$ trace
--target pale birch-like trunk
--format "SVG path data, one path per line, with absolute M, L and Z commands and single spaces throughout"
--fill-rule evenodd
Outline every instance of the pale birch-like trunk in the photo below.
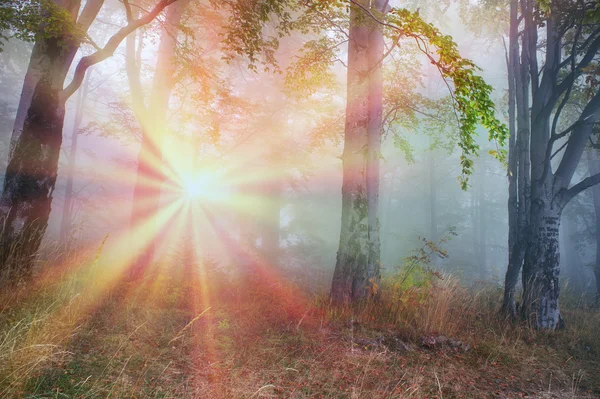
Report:
M 516 303 L 513 296 L 518 282 L 521 265 L 519 231 L 519 203 L 518 199 L 519 171 L 519 157 L 516 122 L 516 78 L 518 63 L 518 26 L 517 22 L 518 0 L 510 0 L 510 20 L 509 47 L 507 53 L 508 93 L 509 143 L 508 156 L 508 222 L 509 226 L 508 241 L 508 264 L 505 279 L 502 313 L 506 316 L 514 319 L 517 315 Z
M 131 270 L 132 277 L 139 277 L 147 266 L 154 258 L 156 247 L 156 236 L 160 227 L 151 223 L 159 211 L 161 186 L 163 181 L 162 161 L 163 163 L 162 149 L 165 132 L 169 101 L 174 83 L 174 78 L 177 30 L 184 12 L 190 0 L 181 0 L 167 10 L 166 19 L 159 46 L 158 55 L 152 90 L 147 109 L 144 105 L 141 89 L 139 85 L 139 64 L 136 71 L 128 70 L 134 103 L 134 108 L 143 132 L 141 146 L 138 155 L 136 178 L 133 194 L 131 220 L 132 227 L 147 223 L 152 233 L 150 241 L 135 260 Z M 132 61 L 131 36 L 127 39 L 129 69 Z

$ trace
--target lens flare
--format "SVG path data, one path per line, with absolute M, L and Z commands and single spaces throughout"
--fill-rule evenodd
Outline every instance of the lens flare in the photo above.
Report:
M 190 199 L 197 199 L 208 194 L 210 192 L 210 188 L 206 181 L 202 181 L 201 179 L 194 179 L 184 182 L 184 189 L 186 196 Z

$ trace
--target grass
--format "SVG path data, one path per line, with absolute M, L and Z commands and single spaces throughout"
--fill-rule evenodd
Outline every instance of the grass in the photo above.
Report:
M 346 308 L 332 307 L 324 295 L 308 295 L 298 287 L 257 272 L 242 278 L 213 270 L 193 278 L 175 263 L 158 264 L 140 283 L 117 282 L 111 285 L 98 276 L 102 269 L 96 258 L 88 265 L 82 260 L 75 271 L 58 270 L 59 276 L 47 276 L 33 288 L 5 291 L 0 306 L 0 398 L 252 398 L 267 397 L 314 398 L 600 398 L 600 312 L 581 301 L 565 301 L 564 313 L 568 329 L 551 333 L 538 332 L 520 324 L 512 325 L 496 318 L 501 289 L 484 285 L 475 291 L 465 289 L 450 275 L 424 279 L 387 279 L 381 286 L 381 302 Z M 423 337 L 443 335 L 470 345 L 469 351 L 447 347 L 426 348 L 419 344 Z

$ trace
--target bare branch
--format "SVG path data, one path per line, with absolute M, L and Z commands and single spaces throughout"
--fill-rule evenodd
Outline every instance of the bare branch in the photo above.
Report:
M 140 27 L 152 22 L 163 10 L 163 9 L 178 0 L 161 0 L 151 11 L 142 17 L 129 23 L 112 36 L 104 47 L 100 50 L 88 56 L 81 58 L 75 70 L 75 74 L 70 84 L 61 92 L 60 99 L 63 104 L 81 85 L 85 76 L 87 69 L 92 66 L 103 61 L 112 56 L 122 41 L 131 33 Z
M 130 23 L 134 20 L 133 17 L 131 6 L 129 2 L 129 0 L 123 0 L 123 3 L 126 11 L 126 15 L 128 23 Z
M 600 173 L 597 173 L 581 180 L 581 181 L 562 193 L 562 197 L 561 199 L 563 206 L 565 205 L 572 199 L 580 193 L 588 188 L 589 188 L 600 183 Z

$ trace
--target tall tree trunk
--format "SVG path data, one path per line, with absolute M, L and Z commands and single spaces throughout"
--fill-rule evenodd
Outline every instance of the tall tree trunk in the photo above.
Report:
M 516 89 L 516 79 L 518 60 L 518 26 L 517 20 L 518 6 L 518 0 L 510 0 L 510 21 L 509 44 L 507 55 L 508 91 L 509 142 L 508 157 L 508 179 L 509 183 L 508 194 L 508 222 L 509 226 L 508 239 L 508 263 L 504 286 L 504 294 L 502 306 L 502 314 L 513 319 L 517 316 L 517 312 L 514 294 L 518 280 L 521 266 L 520 257 L 521 250 L 520 246 L 518 216 L 519 211 L 518 194 L 518 175 L 519 165 L 516 122 L 516 100 L 515 95 Z
M 531 218 L 532 222 L 529 237 L 529 243 L 523 268 L 523 280 L 524 290 L 522 311 L 525 318 L 538 328 L 549 329 L 556 329 L 561 323 L 561 319 L 558 302 L 559 296 L 559 267 L 560 263 L 559 240 L 559 231 L 562 208 L 553 202 L 550 189 L 546 193 L 550 194 L 543 197 L 536 197 L 532 206 Z
M 38 40 L 31 57 L 29 71 L 35 70 L 35 78 L 24 83 L 28 86 L 36 80 L 30 102 L 28 98 L 29 87 L 24 87 L 18 115 L 25 113 L 22 129 L 18 129 L 20 121 L 16 121 L 13 133 L 15 141 L 11 143 L 11 150 L 0 200 L 0 220 L 4 226 L 0 241 L 0 262 L 4 279 L 26 278 L 31 274 L 34 258 L 47 228 L 57 173 L 65 111 L 65 104 L 60 97 L 67 72 L 79 47 L 79 42 L 67 37 Z M 76 13 L 79 4 L 71 4 L 69 11 Z
M 380 276 L 380 246 L 378 204 L 379 198 L 379 166 L 381 139 L 382 83 L 381 66 L 383 55 L 383 39 L 380 25 L 358 7 L 353 6 L 350 13 L 347 83 L 347 97 L 344 151 L 342 156 L 343 168 L 342 197 L 342 220 L 339 247 L 332 285 L 331 298 L 335 303 L 346 303 L 365 298 L 370 294 L 375 294 L 376 290 L 369 290 L 378 284 Z M 384 1 L 377 0 L 371 9 L 377 15 L 383 14 Z M 363 6 L 369 7 L 368 2 L 362 1 Z
M 380 222 L 379 202 L 381 143 L 382 137 L 383 85 L 382 65 L 384 50 L 384 39 L 381 25 L 371 19 L 368 48 L 369 88 L 368 120 L 367 131 L 367 183 L 368 243 L 369 250 L 368 255 L 367 275 L 369 287 L 373 288 L 379 285 L 381 272 L 381 255 Z M 387 0 L 373 0 L 372 7 L 377 15 L 382 14 L 387 4 Z M 370 293 L 377 295 L 377 288 Z
M 430 137 L 429 142 L 428 167 L 429 165 L 429 199 L 428 203 L 429 223 L 429 235 L 428 239 L 433 242 L 437 242 L 439 234 L 438 235 L 437 204 L 437 186 L 435 168 L 436 170 L 435 153 L 433 147 L 434 140 Z M 427 63 L 427 78 L 428 82 L 427 89 L 428 98 L 434 101 L 435 94 L 434 85 L 435 77 L 438 72 L 435 66 L 430 63 Z M 437 258 L 437 256 L 432 261 L 435 265 Z
M 19 120 L 13 132 L 15 136 L 0 199 L 0 220 L 3 230 L 0 240 L 0 278 L 16 277 L 13 271 L 24 277 L 30 274 L 34 258 L 47 227 L 56 180 L 64 120 L 65 102 L 79 87 L 89 67 L 110 57 L 127 34 L 152 21 L 170 3 L 166 0 L 161 0 L 148 14 L 122 28 L 109 39 L 105 47 L 81 59 L 77 66 L 73 79 L 68 86 L 64 87 L 66 75 L 80 46 L 83 35 L 74 35 L 67 30 L 51 38 L 38 38 L 30 62 L 30 70 L 35 70 L 37 79 L 29 102 L 27 94 L 23 95 L 17 114 L 22 115 L 26 107 L 22 131 L 19 135 Z M 79 33 L 86 33 L 102 7 L 104 0 L 88 0 L 80 13 L 81 0 L 54 0 L 55 4 L 63 9 L 75 24 Z M 25 83 L 33 85 L 33 80 Z
M 79 129 L 80 129 L 84 111 L 84 106 L 89 90 L 89 75 L 85 81 L 83 89 L 79 91 L 76 103 L 76 108 L 71 135 L 71 146 L 69 152 L 68 163 L 67 167 L 68 171 L 67 178 L 60 229 L 60 239 L 62 243 L 68 245 L 71 238 L 72 217 L 73 197 L 73 183 L 75 170 Z
M 351 7 L 348 49 L 347 90 L 346 116 L 344 138 L 344 150 L 342 156 L 343 170 L 342 193 L 342 213 L 340 239 L 333 279 L 331 293 L 332 300 L 337 303 L 346 303 L 363 298 L 367 295 L 368 274 L 367 270 L 369 247 L 369 225 L 366 174 L 366 160 L 368 156 L 369 94 L 369 64 L 368 60 L 369 34 L 369 26 L 365 22 L 366 15 L 357 6 Z
M 600 51 L 600 38 L 596 33 L 585 33 L 587 40 L 580 40 L 579 34 L 586 31 L 576 18 L 566 24 L 575 24 L 564 30 L 565 22 L 560 12 L 539 12 L 539 4 L 532 0 L 511 0 L 511 38 L 509 71 L 515 75 L 509 77 L 509 84 L 514 84 L 517 138 L 510 149 L 517 149 L 517 213 L 509 209 L 510 255 L 505 291 L 504 310 L 514 315 L 513 287 L 517 280 L 515 276 L 524 254 L 522 278 L 524 290 L 521 312 L 536 328 L 553 329 L 563 326 L 558 304 L 559 290 L 558 282 L 560 253 L 559 248 L 560 218 L 565 205 L 580 192 L 600 182 L 600 174 L 588 177 L 572 185 L 572 180 L 594 126 L 600 116 L 600 93 L 596 92 L 587 99 L 577 119 L 569 129 L 560 132 L 561 112 L 571 98 L 571 92 L 583 69 L 588 66 Z M 509 207 L 514 205 L 514 181 L 509 190 Z M 521 41 L 521 60 L 517 61 L 517 34 Z M 563 50 L 571 39 L 581 45 L 573 45 L 570 53 Z M 561 138 L 566 139 L 564 145 L 554 151 L 553 146 Z M 552 158 L 558 154 L 562 154 L 558 166 L 553 165 Z M 515 160 L 511 156 L 509 167 L 514 172 Z M 541 48 L 544 54 L 542 63 L 537 59 Z M 545 29 L 540 29 L 540 15 Z M 516 216 L 518 228 L 513 228 Z M 517 16 L 517 4 L 521 13 Z M 577 12 L 586 12 L 582 7 Z M 516 32 L 521 24 L 521 33 Z
M 596 185 L 592 187 L 592 195 L 595 214 L 595 230 L 594 234 L 596 243 L 596 257 L 594 267 L 594 273 L 596 281 L 596 302 L 600 305 L 600 185 Z M 594 175 L 600 172 L 600 158 L 598 155 L 598 149 L 588 149 L 588 166 L 590 175 Z
M 521 130 L 521 125 L 525 125 L 524 120 L 529 111 L 527 93 L 521 93 L 525 99 L 520 100 L 517 91 L 517 122 L 520 139 L 523 135 L 523 143 L 519 151 L 525 152 L 524 144 L 529 146 L 529 158 L 524 153 L 523 158 L 530 163 L 531 173 L 523 172 L 525 193 L 519 193 L 520 201 L 522 196 L 529 214 L 520 215 L 521 241 L 527 243 L 522 275 L 523 291 L 522 316 L 538 329 L 555 329 L 562 325 L 558 302 L 559 294 L 559 268 L 560 264 L 559 233 L 560 219 L 565 203 L 556 195 L 555 178 L 551 170 L 550 160 L 545 151 L 550 139 L 550 117 L 552 108 L 551 99 L 548 93 L 554 82 L 552 66 L 556 60 L 558 48 L 553 45 L 554 35 L 554 22 L 550 16 L 546 24 L 548 42 L 547 49 L 547 61 L 541 82 L 537 83 L 538 75 L 530 71 L 537 71 L 536 47 L 537 43 L 537 25 L 533 17 L 533 5 L 527 1 L 527 6 L 525 10 L 524 47 L 525 60 L 529 63 L 529 75 L 522 73 L 522 77 L 528 75 L 532 82 L 532 96 L 531 117 L 527 121 L 527 130 Z M 523 70 L 527 64 L 522 59 Z M 526 164 L 524 170 L 530 165 Z
M 131 225 L 135 226 L 146 223 L 150 223 L 147 227 L 152 231 L 150 241 L 137 257 L 131 269 L 131 275 L 135 278 L 140 277 L 144 270 L 154 258 L 156 247 L 155 236 L 161 226 L 154 226 L 151 222 L 159 210 L 161 186 L 163 182 L 162 162 L 163 162 L 162 150 L 169 100 L 174 83 L 173 79 L 175 66 L 174 62 L 177 32 L 184 12 L 190 0 L 180 0 L 168 9 L 163 32 L 160 41 L 151 97 L 147 110 L 144 106 L 139 79 L 139 66 L 137 66 L 137 78 L 132 79 L 132 71 L 128 71 L 137 116 L 143 131 L 141 146 L 138 156 L 136 179 L 133 194 L 131 220 Z M 131 47 L 131 35 L 128 42 Z M 132 54 L 128 51 L 128 57 Z
M 39 42 L 34 45 L 25 77 L 13 128 L 12 135 L 9 142 L 9 153 L 7 159 L 11 157 L 18 139 L 22 133 L 26 116 L 32 100 L 34 91 L 43 73 L 43 68 L 40 62 L 43 56 L 43 42 Z
M 432 148 L 429 152 L 429 199 L 428 203 L 429 209 L 429 241 L 437 242 L 438 238 L 437 219 L 437 185 L 435 173 L 435 155 Z

